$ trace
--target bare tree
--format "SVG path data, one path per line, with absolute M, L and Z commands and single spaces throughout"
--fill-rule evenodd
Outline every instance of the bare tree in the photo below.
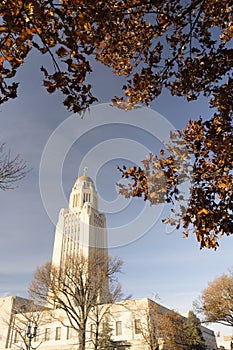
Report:
M 157 350 L 161 348 L 165 350 L 180 350 L 189 349 L 187 328 L 186 323 L 186 319 L 176 312 L 168 309 L 157 303 L 149 299 L 148 299 L 146 304 L 141 304 L 135 305 L 135 310 L 133 315 L 134 319 L 134 330 L 135 334 L 140 334 L 144 341 L 148 349 L 153 350 Z
M 128 311 L 132 311 L 134 333 L 138 335 L 140 334 L 147 349 L 154 350 L 159 349 L 158 326 L 158 319 L 161 312 L 157 303 L 155 303 L 148 299 L 145 301 L 139 302 L 136 300 L 134 301 L 133 312 L 130 306 Z M 128 326 L 130 330 L 132 327 L 132 319 L 130 319 Z M 126 308 L 128 308 L 127 306 L 126 304 Z
M 106 284 L 106 280 L 112 281 L 116 278 L 116 274 L 120 271 L 123 262 L 118 258 L 109 258 L 97 257 L 90 260 L 82 256 L 77 256 L 66 259 L 62 268 L 56 266 L 52 266 L 51 263 L 47 263 L 37 268 L 34 275 L 34 279 L 29 288 L 29 293 L 31 297 L 36 303 L 45 304 L 53 309 L 58 308 L 65 311 L 67 317 L 72 327 L 77 331 L 79 340 L 79 350 L 84 350 L 86 345 L 86 334 L 88 317 L 93 309 L 105 299 L 105 303 L 111 301 L 108 287 Z
M 116 302 L 121 300 L 130 298 L 130 296 L 124 299 L 121 286 L 117 279 L 112 279 L 109 284 L 109 288 L 110 294 L 108 297 L 109 300 L 108 304 L 98 304 L 94 306 L 91 313 L 89 318 L 91 323 L 90 335 L 90 339 L 92 343 L 95 350 L 99 349 L 101 343 L 103 347 L 104 336 L 109 339 L 104 339 L 110 343 L 110 333 L 109 316 L 111 315 L 111 311 L 112 303 Z
M 150 312 L 150 310 L 145 310 L 144 320 L 141 324 L 141 331 L 143 338 L 145 342 L 148 346 L 150 350 L 158 350 L 159 348 L 159 340 L 158 336 L 157 323 L 156 321 L 158 317 L 158 315 L 154 310 Z
M 139 319 L 135 319 L 135 323 L 137 320 L 137 324 L 133 325 L 136 327 L 138 333 L 140 332 L 146 345 L 147 345 L 150 350 L 155 350 L 159 349 L 159 342 L 157 329 L 157 325 L 155 321 L 155 318 L 153 317 L 148 309 L 145 309 L 140 312 L 137 316 L 138 316 L 142 317 Z
M 19 302 L 16 301 L 10 311 L 9 315 L 5 315 L 2 319 L 3 324 L 5 324 L 8 328 L 8 332 L 7 347 L 13 347 L 11 346 L 17 347 L 21 349 L 28 349 L 28 345 L 29 339 L 27 335 L 27 330 L 29 325 L 35 327 L 36 329 L 44 323 L 44 314 L 42 308 L 35 305 L 33 301 L 25 299 L 20 298 Z M 43 337 L 40 342 L 31 343 L 31 349 L 35 350 L 41 345 Z M 38 332 L 33 335 L 38 336 Z
M 6 190 L 15 188 L 15 183 L 24 178 L 28 171 L 27 168 L 26 162 L 22 159 L 20 155 L 18 153 L 15 157 L 11 157 L 11 156 L 10 152 L 6 153 L 4 150 L 4 144 L 0 144 L 0 189 L 2 190 Z

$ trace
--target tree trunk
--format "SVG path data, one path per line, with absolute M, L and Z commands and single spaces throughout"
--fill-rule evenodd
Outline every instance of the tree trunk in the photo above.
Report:
M 85 350 L 86 340 L 86 327 L 84 327 L 84 328 L 80 330 L 79 335 L 79 350 Z
M 95 339 L 94 350 L 98 350 L 99 336 L 99 323 L 97 323 L 96 328 Z

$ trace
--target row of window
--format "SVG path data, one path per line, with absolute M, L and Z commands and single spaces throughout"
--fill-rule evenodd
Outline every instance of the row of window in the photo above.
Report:
M 78 194 L 79 195 L 75 194 L 73 197 L 73 208 L 77 207 L 79 200 L 80 195 Z
M 79 205 L 80 198 L 80 194 L 76 194 L 74 195 L 73 196 L 73 201 L 72 205 L 74 209 L 75 208 Z M 84 193 L 83 196 L 83 205 L 86 202 L 90 203 L 91 201 L 91 194 L 89 193 Z
M 45 341 L 49 341 L 51 337 L 51 330 L 50 328 L 46 328 L 45 331 L 45 335 L 44 339 Z M 61 327 L 56 327 L 55 334 L 55 340 L 60 340 L 61 338 Z M 68 336 L 67 339 L 69 339 Z M 68 326 L 67 328 L 69 328 Z
M 45 333 L 44 331 L 43 339 L 44 341 L 48 341 L 52 339 L 51 336 L 51 328 L 45 328 Z M 66 338 L 67 340 L 73 337 L 75 332 L 73 328 L 68 326 L 66 328 Z M 55 340 L 61 340 L 61 327 L 56 327 L 55 332 Z M 33 340 L 37 341 L 41 340 L 41 335 L 38 334 L 36 338 Z
M 122 321 L 116 321 L 115 324 L 115 335 L 117 336 L 121 336 L 122 334 Z M 140 319 L 135 319 L 134 322 L 134 330 L 135 334 L 140 334 L 141 332 L 141 330 Z M 66 339 L 69 339 L 73 337 L 74 335 L 74 329 L 68 326 L 66 328 Z M 51 328 L 46 328 L 45 330 L 44 337 L 44 341 L 48 341 L 51 340 Z M 56 327 L 55 332 L 55 340 L 61 340 L 61 327 Z M 94 337 L 95 331 L 95 324 L 91 324 L 90 333 L 91 338 Z M 34 339 L 36 340 L 34 341 L 39 341 L 38 337 Z

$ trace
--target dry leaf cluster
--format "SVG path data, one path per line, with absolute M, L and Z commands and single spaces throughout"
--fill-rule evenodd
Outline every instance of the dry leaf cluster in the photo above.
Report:
M 64 96 L 64 103 L 67 108 L 75 112 L 81 112 L 97 100 L 92 93 L 92 87 L 88 82 L 88 77 L 92 70 L 93 58 L 111 69 L 113 73 L 124 77 L 123 96 L 113 98 L 113 104 L 126 109 L 137 107 L 138 104 L 147 105 L 159 95 L 165 87 L 173 95 L 182 96 L 188 100 L 194 100 L 203 95 L 208 99 L 213 112 L 201 119 L 189 123 L 179 134 L 187 149 L 192 165 L 192 187 L 191 198 L 186 208 L 181 208 L 182 216 L 173 222 L 178 227 L 183 225 L 183 232 L 187 237 L 189 229 L 194 230 L 201 247 L 217 248 L 219 236 L 233 233 L 232 215 L 233 182 L 232 173 L 233 156 L 232 147 L 232 65 L 233 61 L 232 38 L 233 31 L 231 2 L 227 0 L 192 0 L 187 1 L 175 0 L 105 0 L 56 0 L 2 0 L 0 6 L 0 104 L 16 97 L 18 85 L 16 72 L 24 64 L 30 51 L 35 50 L 50 57 L 52 63 L 47 67 L 40 67 L 44 77 L 43 84 L 49 93 L 60 91 Z M 122 188 L 121 192 L 126 196 L 143 196 L 153 204 L 163 201 L 171 202 L 175 200 L 180 200 L 177 185 L 184 178 L 187 159 L 177 159 L 182 156 L 173 153 L 169 155 L 151 156 L 144 161 L 144 169 L 122 169 L 123 177 L 135 180 L 132 186 Z

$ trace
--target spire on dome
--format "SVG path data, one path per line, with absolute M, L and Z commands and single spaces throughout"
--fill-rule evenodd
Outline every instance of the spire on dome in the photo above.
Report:
M 83 175 L 77 178 L 75 184 L 84 182 L 91 183 L 94 187 L 94 183 L 92 179 L 88 176 L 87 177 L 87 173 L 88 167 L 85 166 L 83 170 Z
M 83 176 L 87 176 L 87 172 L 88 168 L 86 167 L 84 167 L 83 172 Z

